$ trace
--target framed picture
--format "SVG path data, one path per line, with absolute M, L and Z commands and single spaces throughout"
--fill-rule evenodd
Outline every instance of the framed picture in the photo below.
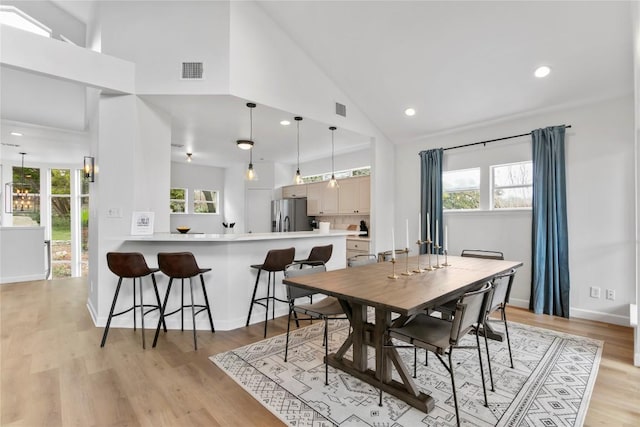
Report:
M 154 212 L 132 212 L 131 235 L 152 235 L 154 228 Z

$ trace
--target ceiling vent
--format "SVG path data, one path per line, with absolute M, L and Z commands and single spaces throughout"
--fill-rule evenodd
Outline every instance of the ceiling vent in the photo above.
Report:
M 336 114 L 342 116 L 342 117 L 346 117 L 346 106 L 337 102 L 336 102 L 335 106 Z
M 189 80 L 203 80 L 203 62 L 182 62 L 182 79 Z
M 2 142 L 1 145 L 3 146 L 16 147 L 20 147 L 20 145 L 19 144 L 9 143 Z
M 172 143 L 171 142 L 171 147 L 177 148 L 181 148 L 184 147 L 184 144 Z

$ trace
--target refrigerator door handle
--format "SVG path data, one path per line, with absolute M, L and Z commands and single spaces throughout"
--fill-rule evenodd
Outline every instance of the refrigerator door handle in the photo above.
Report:
M 289 216 L 286 216 L 284 219 L 284 224 L 283 231 L 289 232 L 290 230 L 290 220 Z

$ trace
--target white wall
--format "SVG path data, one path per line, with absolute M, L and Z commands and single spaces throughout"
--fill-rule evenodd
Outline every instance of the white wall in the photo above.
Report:
M 396 229 L 403 229 L 405 217 L 410 219 L 410 235 L 417 235 L 417 214 L 419 210 L 420 180 L 420 166 L 418 152 L 425 149 L 451 146 L 524 133 L 536 128 L 562 124 L 572 124 L 566 135 L 567 191 L 571 288 L 571 316 L 628 324 L 628 304 L 635 300 L 635 201 L 633 100 L 630 96 L 565 110 L 556 110 L 432 137 L 418 143 L 398 146 L 396 152 L 396 169 L 404 171 L 396 178 Z M 451 254 L 470 247 L 502 250 L 507 258 L 522 260 L 525 266 L 517 273 L 512 303 L 527 306 L 530 292 L 531 244 L 531 213 L 519 212 L 486 212 L 455 214 L 445 214 L 445 220 L 449 225 L 449 245 Z M 481 166 L 531 159 L 530 146 L 526 139 L 507 141 L 445 152 L 444 169 L 464 168 L 475 164 Z M 589 286 L 602 287 L 601 299 L 589 298 Z M 610 302 L 604 298 L 606 288 L 616 291 L 616 299 Z
M 98 8 L 101 27 L 101 48 L 104 53 L 131 61 L 136 64 L 136 94 L 227 94 L 229 82 L 229 2 L 179 1 L 130 1 L 128 2 L 100 2 Z M 204 79 L 199 81 L 181 79 L 182 62 L 204 62 Z
M 179 226 L 186 226 L 191 227 L 191 232 L 214 233 L 223 233 L 224 229 L 223 224 L 225 216 L 225 206 L 224 202 L 225 198 L 225 169 L 221 168 L 195 165 L 190 163 L 186 163 L 171 162 L 171 188 L 184 188 L 188 189 L 188 210 L 192 213 L 193 201 L 193 191 L 197 189 L 218 191 L 219 203 L 219 214 L 170 214 L 170 231 L 175 233 L 175 228 Z
M 365 150 L 360 150 L 349 153 L 337 155 L 335 157 L 335 171 L 346 170 L 370 166 L 372 165 L 371 158 L 371 149 L 367 149 Z M 301 162 L 300 167 L 302 176 L 321 174 L 331 172 L 331 157 L 328 157 L 307 162 Z M 292 169 L 291 177 L 295 174 L 295 165 Z
M 637 1 L 631 4 L 633 28 L 634 64 L 634 93 L 635 97 L 634 101 L 635 109 L 635 162 L 636 178 L 635 182 L 636 188 L 635 198 L 636 220 L 636 228 L 635 233 L 636 243 L 635 247 L 636 265 L 636 301 L 635 305 L 636 315 L 636 322 L 640 317 L 640 270 L 637 265 L 640 265 L 640 250 L 638 244 L 638 240 L 640 229 L 640 175 L 639 171 L 640 163 L 640 63 L 640 8 Z M 634 337 L 634 364 L 640 367 L 640 326 L 636 325 Z

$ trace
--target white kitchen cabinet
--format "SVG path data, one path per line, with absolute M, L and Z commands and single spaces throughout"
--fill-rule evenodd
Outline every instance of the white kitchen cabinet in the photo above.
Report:
M 344 179 L 339 181 L 340 186 L 339 191 L 339 214 L 366 214 L 370 213 L 370 177 L 366 177 L 359 177 Z
M 300 198 L 307 197 L 307 184 L 302 184 L 298 185 L 282 186 L 282 198 L 286 199 L 287 198 Z
M 311 216 L 326 215 L 338 214 L 338 199 L 339 189 L 328 187 L 328 182 L 318 182 L 318 183 L 307 184 L 307 214 Z
M 347 259 L 357 255 L 365 255 L 369 254 L 370 246 L 370 242 L 361 238 L 346 238 L 346 255 Z

